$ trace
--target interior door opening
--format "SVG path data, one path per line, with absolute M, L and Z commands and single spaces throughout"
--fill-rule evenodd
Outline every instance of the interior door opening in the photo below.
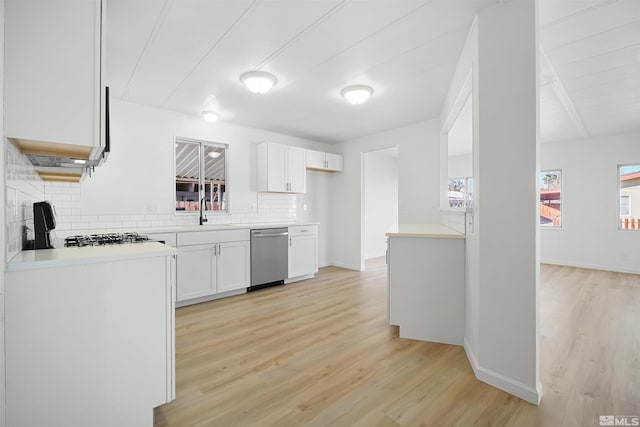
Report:
M 363 223 L 363 260 L 385 256 L 386 250 L 386 233 L 391 225 L 398 223 L 398 147 L 393 147 L 364 153 L 363 160 L 364 196 Z

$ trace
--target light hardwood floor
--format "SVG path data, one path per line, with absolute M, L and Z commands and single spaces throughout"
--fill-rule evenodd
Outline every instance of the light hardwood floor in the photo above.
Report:
M 276 426 L 280 427 L 299 426 L 598 426 L 598 414 L 640 415 L 640 276 L 554 266 L 541 266 L 541 376 L 544 394 L 539 408 L 476 380 L 461 347 L 402 339 L 398 338 L 397 329 L 387 325 L 386 267 L 382 258 L 368 263 L 364 274 L 332 267 L 322 269 L 315 279 L 179 309 L 176 315 L 177 400 L 155 410 L 155 426 Z

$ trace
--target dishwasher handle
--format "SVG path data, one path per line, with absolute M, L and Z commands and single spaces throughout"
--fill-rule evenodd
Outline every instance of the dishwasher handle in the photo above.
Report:
M 252 237 L 256 237 L 258 238 L 265 237 L 284 236 L 288 236 L 289 233 L 286 231 L 284 232 L 272 233 L 252 232 Z

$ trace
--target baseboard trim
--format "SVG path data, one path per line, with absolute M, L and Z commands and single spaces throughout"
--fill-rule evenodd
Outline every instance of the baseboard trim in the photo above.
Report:
M 346 269 L 358 271 L 364 271 L 362 268 L 362 266 L 358 266 L 347 264 L 342 263 L 334 261 L 329 265 L 333 266 Z
M 539 263 L 546 264 L 565 266 L 588 269 L 617 272 L 624 273 L 636 274 L 640 274 L 640 269 L 627 268 L 623 267 L 610 266 L 594 264 L 576 262 L 559 260 L 541 259 Z
M 542 384 L 538 382 L 535 389 L 525 384 L 502 375 L 480 366 L 474 354 L 469 345 L 465 336 L 463 346 L 474 373 L 477 379 L 503 391 L 518 397 L 535 405 L 539 405 L 542 395 Z
M 180 301 L 176 301 L 175 305 L 177 309 L 178 308 L 200 303 L 205 302 L 216 300 L 218 299 L 242 294 L 247 293 L 247 288 L 241 288 L 241 289 L 229 291 L 208 296 L 200 297 L 188 300 Z
M 315 274 L 308 274 L 310 275 L 298 276 L 299 277 L 285 279 L 284 283 L 287 284 L 305 280 L 314 278 Z

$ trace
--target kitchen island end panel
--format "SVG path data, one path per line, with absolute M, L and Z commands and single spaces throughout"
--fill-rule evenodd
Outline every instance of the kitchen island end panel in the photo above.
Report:
M 107 262 L 83 264 L 63 264 L 48 268 L 38 268 L 6 272 L 6 425 L 112 426 L 117 425 L 153 426 L 153 408 L 174 399 L 174 389 L 174 259 L 170 256 L 154 256 L 143 258 L 111 260 Z

